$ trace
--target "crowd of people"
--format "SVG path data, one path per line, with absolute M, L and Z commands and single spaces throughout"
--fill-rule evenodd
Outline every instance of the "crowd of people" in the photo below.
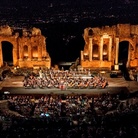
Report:
M 138 115 L 137 117 L 138 109 L 138 100 L 137 95 L 130 99 L 120 100 L 120 94 L 113 94 L 107 93 L 99 96 L 98 97 L 90 95 L 68 95 L 62 94 L 58 95 L 54 94 L 42 95 L 7 95 L 6 98 L 7 108 L 11 111 L 18 113 L 18 116 L 9 114 L 8 110 L 1 110 L 1 114 L 0 118 L 2 122 L 7 122 L 7 124 L 3 123 L 0 132 L 0 137 L 3 138 L 11 138 L 9 137 L 22 138 L 31 137 L 38 138 L 42 137 L 53 138 L 72 138 L 76 137 L 83 138 L 128 138 L 138 138 Z
M 92 106 L 94 105 L 95 112 L 96 110 L 98 114 L 104 114 L 108 111 L 116 109 L 119 103 L 119 99 L 114 96 L 104 95 L 103 96 L 99 98 L 95 98 L 91 96 L 83 95 L 52 95 L 48 94 L 50 95 L 45 95 L 41 96 L 38 98 L 34 96 L 30 95 L 32 96 L 8 96 L 9 108 L 19 113 L 24 116 L 31 117 L 29 116 L 38 117 L 45 115 L 48 115 L 54 117 L 58 117 L 65 116 L 67 117 L 84 114 L 85 116 L 85 113 L 91 113 Z
M 108 85 L 108 81 L 104 77 L 99 74 L 95 75 L 92 75 L 90 71 L 87 70 L 83 71 L 63 70 L 56 70 L 48 69 L 44 70 L 40 69 L 39 72 L 34 74 L 35 73 L 26 74 L 26 75 L 23 81 L 24 83 L 24 87 L 27 88 L 52 88 L 69 89 L 71 88 L 76 89 L 94 88 L 104 88 Z
M 0 102 L 0 138 L 26 138 L 30 137 L 37 138 L 43 137 L 50 138 L 73 138 L 75 137 L 82 138 L 138 138 L 138 93 L 131 94 L 124 91 L 119 92 L 121 93 L 112 93 L 108 92 L 103 94 L 94 95 L 90 94 L 51 94 L 12 94 L 8 93 L 3 95 Z M 25 72 L 21 72 L 25 76 L 24 81 L 24 85 L 29 85 L 25 83 L 30 83 L 29 87 L 33 88 L 42 87 L 38 80 L 42 80 L 46 83 L 42 88 L 49 88 L 47 84 L 53 83 L 51 88 L 58 88 L 66 82 L 70 83 L 70 81 L 74 82 L 83 82 L 84 85 L 86 80 L 86 82 L 95 82 L 96 86 L 95 88 L 99 87 L 104 82 L 108 83 L 105 78 L 98 74 L 92 76 L 89 71 L 78 72 L 80 71 L 48 70 L 39 70 L 39 73 Z M 75 87 L 78 88 L 90 88 L 88 87 Z M 57 82 L 57 87 L 54 86 Z M 32 81 L 33 83 L 29 82 Z

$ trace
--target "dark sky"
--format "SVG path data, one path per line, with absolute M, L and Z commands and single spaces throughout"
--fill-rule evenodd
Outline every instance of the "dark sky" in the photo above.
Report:
M 31 27 L 33 26 L 37 27 L 41 29 L 43 35 L 47 36 L 46 42 L 48 51 L 52 59 L 52 63 L 56 63 L 60 61 L 73 61 L 77 59 L 80 55 L 80 50 L 83 50 L 84 46 L 84 41 L 82 36 L 83 32 L 86 27 L 91 27 L 107 25 L 113 25 L 119 23 L 129 23 L 136 24 L 138 21 L 138 2 L 135 0 L 78 0 L 1 0 L 0 5 L 0 15 L 1 23 L 8 23 L 11 27 L 11 25 L 15 25 L 15 26 L 19 25 L 20 27 L 25 24 Z M 63 15 L 62 19 L 67 18 L 68 22 L 62 22 L 57 21 L 60 15 Z M 70 21 L 75 15 L 79 20 L 76 24 Z M 47 22 L 41 23 L 36 23 L 36 20 L 42 20 Z M 54 20 L 51 24 L 51 22 L 47 23 L 50 20 Z M 53 7 L 49 8 L 51 2 Z M 30 20 L 30 22 L 27 21 Z

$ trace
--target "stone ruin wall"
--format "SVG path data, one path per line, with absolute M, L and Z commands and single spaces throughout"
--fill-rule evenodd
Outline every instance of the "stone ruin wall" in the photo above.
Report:
M 122 24 L 116 24 L 118 25 L 109 26 L 97 27 L 93 28 L 89 27 L 84 29 L 84 33 L 83 36 L 85 43 L 84 49 L 81 53 L 80 63 L 83 68 L 105 69 L 111 70 L 112 66 L 116 70 L 118 70 L 119 65 L 118 61 L 119 51 L 119 43 L 123 41 L 127 41 L 129 42 L 129 46 L 128 59 L 127 67 L 134 68 L 138 69 L 138 25 Z M 47 53 L 46 44 L 46 37 L 45 37 L 41 34 L 41 30 L 35 27 L 29 30 L 25 29 L 22 29 L 22 35 L 20 35 L 18 31 L 16 31 L 10 27 L 8 26 L 3 26 L 1 27 L 0 28 L 0 42 L 1 40 L 0 47 L 0 66 L 3 66 L 2 46 L 2 42 L 5 41 L 10 42 L 13 46 L 13 64 L 14 66 L 25 67 L 38 67 L 42 66 L 50 68 L 51 66 L 51 59 L 48 52 Z M 98 52 L 96 53 L 98 57 L 98 59 L 93 59 L 94 54 L 93 53 L 93 47 L 95 44 L 98 48 Z M 103 49 L 103 45 L 107 45 L 107 55 L 106 60 L 102 59 L 105 58 L 102 56 L 104 52 Z
M 102 69 L 107 68 L 105 69 L 111 70 L 112 66 L 116 70 L 120 69 L 119 68 L 118 58 L 119 54 L 119 43 L 123 41 L 128 41 L 129 43 L 128 56 L 128 60 L 127 67 L 134 68 L 138 69 L 138 25 L 122 24 L 116 24 L 118 25 L 109 26 L 97 27 L 93 28 L 89 27 L 84 29 L 84 33 L 83 36 L 85 43 L 84 49 L 85 50 L 81 51 L 81 66 L 84 68 L 93 68 Z M 94 45 L 97 45 L 98 47 L 98 53 L 99 59 L 95 60 L 93 60 L 93 56 L 94 56 L 92 51 Z M 102 56 L 103 52 L 103 45 L 107 45 L 108 59 L 104 61 Z
M 22 28 L 22 33 L 20 36 L 19 32 L 13 29 L 8 26 L 2 26 L 4 27 L 0 27 L 0 56 L 0 66 L 3 66 L 4 62 L 3 64 L 2 42 L 5 41 L 10 42 L 13 46 L 12 55 L 13 53 L 13 64 L 14 66 L 35 68 L 40 67 L 45 67 L 50 68 L 51 66 L 51 59 L 48 52 L 47 53 L 46 44 L 46 37 L 45 37 L 41 34 L 41 30 L 35 27 L 29 30 L 23 29 Z

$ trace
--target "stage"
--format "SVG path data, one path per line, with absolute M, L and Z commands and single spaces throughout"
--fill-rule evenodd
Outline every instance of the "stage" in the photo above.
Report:
M 1 89 L 1 93 L 8 92 L 10 93 L 8 94 L 85 94 L 94 95 L 98 95 L 102 94 L 107 93 L 113 94 L 122 92 L 129 93 L 129 89 L 128 91 L 127 87 L 107 87 L 103 89 L 102 88 L 88 89 L 65 89 L 67 90 L 54 89 L 42 88 L 44 89 L 38 88 L 32 89 L 32 88 L 16 87 L 4 87 Z
M 70 89 L 64 90 L 53 88 L 55 89 L 47 88 L 42 88 L 44 89 L 38 88 L 34 88 L 36 89 L 30 88 L 24 88 L 23 85 L 23 76 L 15 76 L 11 78 L 6 78 L 6 79 L 0 82 L 0 92 L 3 93 L 7 91 L 11 93 L 9 94 L 90 94 L 97 95 L 107 93 L 107 92 L 112 94 L 117 93 L 124 92 L 128 93 L 132 93 L 136 91 L 138 91 L 138 82 L 136 81 L 126 81 L 123 77 L 119 78 L 107 78 L 108 82 L 109 85 L 105 88 L 104 89 L 100 88 L 88 89 Z

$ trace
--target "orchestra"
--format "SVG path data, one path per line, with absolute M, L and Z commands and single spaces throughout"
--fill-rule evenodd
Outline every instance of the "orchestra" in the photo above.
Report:
M 38 88 L 36 87 L 43 88 L 58 88 L 62 90 L 70 89 L 71 88 L 76 89 L 99 88 L 106 88 L 104 87 L 108 86 L 108 81 L 102 76 L 98 74 L 91 77 L 90 78 L 89 72 L 87 75 L 85 70 L 85 74 L 83 73 L 81 73 L 81 74 L 76 71 L 63 71 L 65 70 L 59 71 L 60 70 L 56 71 L 50 69 L 48 70 L 40 70 L 38 74 L 28 74 L 28 75 L 24 77 L 23 84 L 24 87 L 27 88 Z

